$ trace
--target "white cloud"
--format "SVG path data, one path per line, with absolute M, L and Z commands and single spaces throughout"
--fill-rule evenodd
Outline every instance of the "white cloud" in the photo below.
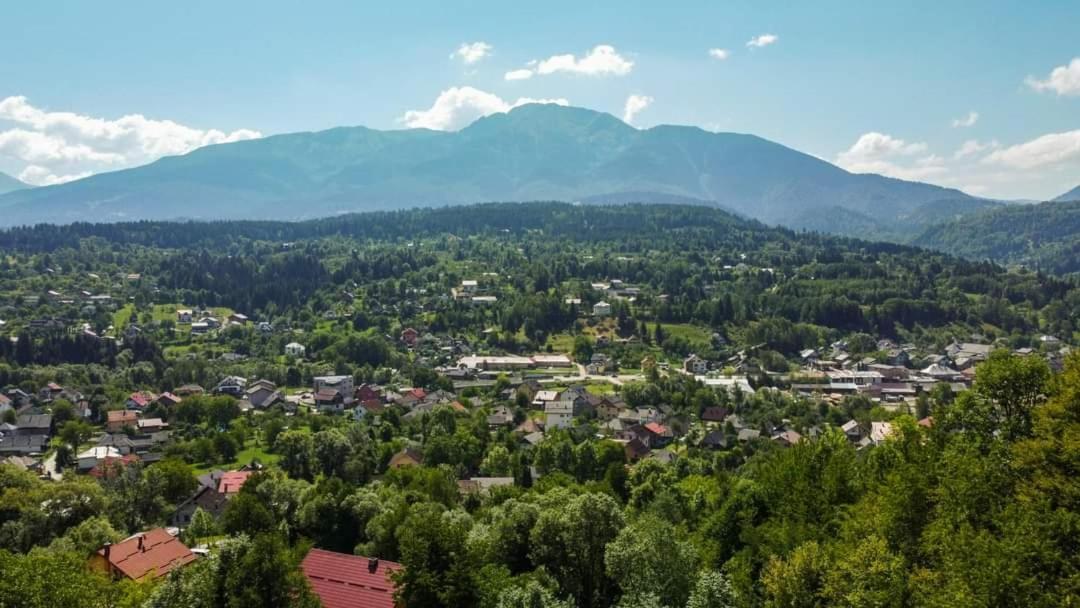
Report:
M 952 128 L 967 128 L 975 125 L 979 118 L 979 113 L 975 111 L 970 111 L 965 117 L 952 120 Z
M 587 53 L 579 58 L 571 54 L 554 55 L 544 60 L 536 61 L 535 73 L 542 75 L 547 75 L 561 72 L 589 76 L 603 76 L 607 75 L 622 76 L 629 74 L 635 63 L 625 58 L 619 54 L 613 46 L 603 44 L 596 46 Z
M 1047 134 L 1026 142 L 997 150 L 993 152 L 984 159 L 985 163 L 997 164 L 1019 169 L 1033 169 L 1039 167 L 1051 166 L 1073 161 L 1080 161 L 1080 129 L 1066 132 Z
M 632 94 L 627 99 L 624 106 L 623 121 L 631 125 L 636 115 L 651 105 L 654 100 L 651 96 Z
M 81 179 L 93 174 L 89 171 L 67 175 L 57 175 L 51 172 L 47 169 L 38 165 L 29 165 L 19 173 L 18 179 L 25 183 L 37 186 L 53 185 Z
M 25 96 L 13 96 L 0 100 L 0 127 L 7 123 L 15 127 L 0 131 L 0 155 L 26 165 L 22 170 L 30 183 L 39 184 L 57 183 L 86 176 L 104 170 L 113 170 L 147 163 L 166 155 L 183 154 L 202 146 L 262 137 L 258 131 L 242 129 L 227 133 L 214 129 L 204 130 L 188 127 L 169 120 L 154 120 L 137 113 L 112 120 L 65 112 L 46 111 L 30 104 Z
M 1046 79 L 1041 80 L 1030 76 L 1026 79 L 1026 83 L 1035 90 L 1041 92 L 1052 91 L 1061 96 L 1080 96 L 1080 57 L 1072 59 L 1068 65 L 1055 67 Z
M 986 143 L 983 143 L 973 139 L 964 141 L 952 156 L 953 160 L 959 160 L 973 157 L 985 151 L 997 149 L 1001 146 L 996 139 Z
M 946 169 L 943 165 L 943 159 L 933 154 L 923 155 L 927 150 L 927 144 L 920 142 L 908 142 L 890 135 L 877 132 L 869 132 L 864 134 L 847 150 L 837 155 L 836 164 L 852 173 L 875 173 L 906 180 L 922 180 L 945 173 Z
M 727 49 L 717 48 L 713 48 L 708 50 L 709 56 L 715 59 L 720 60 L 724 60 L 729 59 L 730 53 Z
M 411 128 L 425 128 L 437 130 L 455 130 L 465 126 L 481 117 L 496 113 L 505 112 L 519 106 L 531 103 L 548 103 L 560 105 L 568 105 L 568 101 L 562 98 L 550 99 L 519 98 L 513 102 L 509 102 L 494 94 L 468 86 L 451 88 L 441 92 L 428 110 L 409 110 L 398 120 Z
M 747 42 L 746 46 L 752 48 L 761 48 L 773 44 L 779 40 L 779 36 L 772 34 L 763 34 L 752 38 Z
M 451 59 L 459 58 L 467 65 L 475 64 L 486 57 L 490 55 L 493 48 L 490 44 L 482 41 L 468 43 L 464 43 L 450 55 Z
M 509 81 L 524 80 L 531 78 L 534 74 L 531 69 L 524 68 L 506 72 L 504 79 Z

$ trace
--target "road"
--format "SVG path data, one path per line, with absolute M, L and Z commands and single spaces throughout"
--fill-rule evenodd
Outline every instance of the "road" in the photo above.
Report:
M 42 468 L 43 474 L 48 475 L 51 480 L 60 481 L 62 478 L 62 473 L 57 470 L 56 461 L 56 452 L 55 450 L 42 462 Z

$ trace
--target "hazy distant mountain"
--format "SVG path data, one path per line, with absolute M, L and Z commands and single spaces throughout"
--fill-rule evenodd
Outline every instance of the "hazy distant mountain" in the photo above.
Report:
M 1077 187 L 1055 198 L 1053 201 L 1069 201 L 1080 200 L 1080 184 Z
M 339 212 L 490 201 L 552 200 L 621 202 L 701 200 L 768 222 L 785 223 L 827 209 L 844 209 L 883 223 L 898 222 L 924 204 L 943 199 L 972 199 L 960 191 L 873 175 L 855 175 L 817 158 L 752 135 L 707 132 L 694 127 L 660 126 L 640 131 L 609 115 L 584 109 L 549 105 L 526 105 L 507 113 L 488 116 L 455 133 L 420 129 L 381 131 L 360 127 L 338 128 L 316 133 L 298 133 L 206 147 L 178 157 L 165 158 L 143 167 L 103 174 L 70 183 L 0 195 L 0 223 L 95 221 L 179 218 L 298 218 L 331 215 Z
M 22 189 L 28 188 L 28 185 L 15 178 L 0 172 L 0 194 Z

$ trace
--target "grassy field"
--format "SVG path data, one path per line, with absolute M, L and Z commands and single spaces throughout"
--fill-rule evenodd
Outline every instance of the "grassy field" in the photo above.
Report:
M 666 324 L 660 324 L 664 332 L 669 336 L 675 336 L 684 338 L 693 343 L 702 343 L 709 344 L 711 341 L 711 332 L 705 328 L 689 324 Z
M 248 440 L 245 444 L 245 448 L 238 453 L 236 459 L 232 462 L 220 464 L 208 464 L 204 463 L 196 464 L 193 468 L 196 475 L 204 473 L 214 469 L 229 470 L 233 470 L 250 463 L 254 459 L 258 459 L 262 464 L 266 465 L 275 463 L 280 460 L 280 456 L 266 451 L 264 447 L 260 446 L 256 446 L 254 440 Z
M 152 319 L 155 323 L 166 320 L 177 321 L 176 311 L 180 309 L 194 310 L 195 307 L 182 304 L 155 304 L 150 311 Z M 113 316 L 113 324 L 119 333 L 127 327 L 132 311 L 135 310 L 134 304 L 129 303 L 116 311 Z M 224 307 L 214 307 L 209 309 L 213 317 L 223 318 L 233 314 L 234 310 Z M 190 324 L 177 324 L 177 327 L 186 332 L 190 332 Z M 139 311 L 140 320 L 144 311 Z

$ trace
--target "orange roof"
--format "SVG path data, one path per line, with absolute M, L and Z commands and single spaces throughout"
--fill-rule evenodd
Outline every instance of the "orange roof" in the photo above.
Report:
M 119 543 L 101 549 L 96 553 L 107 560 L 112 569 L 118 571 L 128 578 L 138 580 L 148 576 L 155 578 L 163 576 L 172 570 L 183 566 L 195 560 L 196 556 L 178 539 L 161 527 L 131 537 Z
M 134 421 L 137 419 L 137 415 L 135 411 L 127 410 L 112 410 L 107 413 L 107 418 L 108 422 L 119 422 Z
M 224 495 L 230 495 L 239 492 L 242 486 L 252 474 L 252 471 L 230 471 L 222 473 L 218 486 L 218 492 Z

